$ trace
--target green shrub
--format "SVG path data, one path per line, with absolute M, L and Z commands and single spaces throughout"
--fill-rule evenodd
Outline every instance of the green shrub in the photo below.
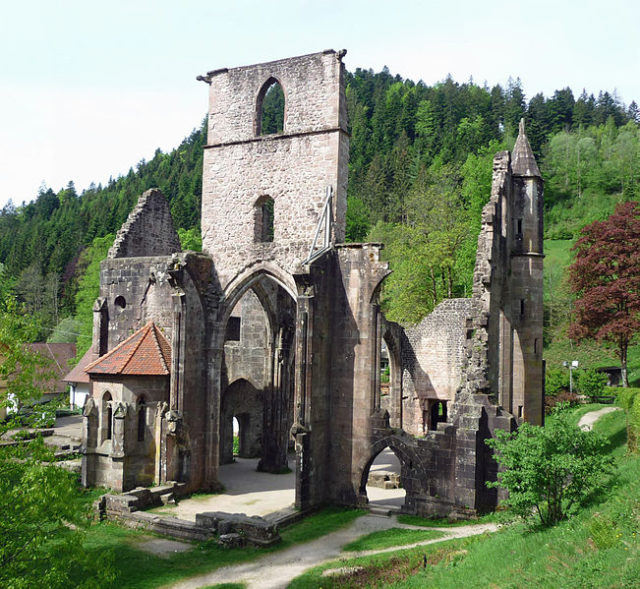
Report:
M 563 519 L 593 491 L 603 485 L 611 462 L 604 449 L 604 440 L 593 432 L 585 432 L 571 422 L 569 413 L 556 411 L 544 427 L 523 423 L 517 431 L 510 433 L 500 430 L 496 430 L 496 438 L 486 442 L 495 452 L 495 458 L 504 470 L 498 474 L 498 481 L 486 483 L 490 487 L 503 487 L 510 493 L 507 503 L 515 513 L 525 519 L 537 516 L 543 526 L 553 525 Z
M 615 388 L 616 401 L 623 409 L 628 412 L 633 404 L 635 396 L 640 392 L 640 388 L 634 388 L 631 387 L 627 388 Z M 607 387 L 609 388 L 613 388 L 615 387 Z
M 640 388 L 620 388 L 617 395 L 616 402 L 625 410 L 627 419 L 627 445 L 629 452 L 634 453 L 638 452 L 638 440 L 640 436 Z
M 567 370 L 550 368 L 546 370 L 545 377 L 545 394 L 553 396 L 565 390 L 569 390 L 569 375 Z
M 580 372 L 578 376 L 578 389 L 582 394 L 587 396 L 594 403 L 598 397 L 602 396 L 608 379 L 607 375 L 594 369 L 590 369 L 585 371 Z

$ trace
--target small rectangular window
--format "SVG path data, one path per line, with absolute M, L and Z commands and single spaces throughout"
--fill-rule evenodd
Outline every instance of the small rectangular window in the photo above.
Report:
M 523 316 L 525 315 L 525 301 L 524 299 L 520 299 L 520 315 Z
M 231 316 L 228 321 L 225 334 L 225 341 L 240 341 L 241 318 Z
M 521 237 L 522 235 L 522 219 L 518 219 L 517 222 L 517 236 Z

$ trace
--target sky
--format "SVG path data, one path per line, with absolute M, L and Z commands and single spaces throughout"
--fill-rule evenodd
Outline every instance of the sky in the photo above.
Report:
M 345 64 L 351 72 L 358 67 L 380 71 L 385 65 L 395 74 L 431 85 L 451 75 L 455 81 L 506 85 L 509 78 L 519 77 L 528 100 L 540 91 L 547 96 L 569 85 L 577 97 L 583 88 L 596 95 L 601 90 L 614 91 L 623 103 L 640 102 L 640 23 L 636 0 L 581 1 L 425 0 L 420 1 L 340 0 L 111 0 L 102 3 L 95 0 L 14 0 L 3 4 L 0 21 L 0 208 L 10 199 L 17 205 L 35 199 L 43 184 L 57 192 L 73 180 L 78 191 L 126 173 L 142 159 L 150 159 L 158 147 L 167 153 L 200 124 L 207 112 L 208 87 L 194 78 L 217 68 L 247 65 L 330 49 L 348 49 Z

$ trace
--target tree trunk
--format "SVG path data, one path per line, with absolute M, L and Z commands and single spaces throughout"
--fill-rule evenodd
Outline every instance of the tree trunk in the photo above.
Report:
M 620 342 L 620 348 L 619 352 L 620 356 L 621 364 L 622 382 L 624 387 L 628 388 L 629 386 L 627 367 L 627 354 L 628 342 Z

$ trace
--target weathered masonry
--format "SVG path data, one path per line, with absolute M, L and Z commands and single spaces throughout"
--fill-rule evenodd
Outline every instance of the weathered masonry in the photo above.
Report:
M 164 196 L 155 189 L 144 193 L 101 267 L 101 292 L 94 308 L 94 361 L 87 369 L 94 386 L 85 410 L 84 485 L 107 485 L 119 490 L 178 481 L 191 490 L 217 488 L 219 465 L 233 459 L 232 420 L 239 422 L 240 456 L 260 457 L 259 469 L 277 473 L 287 466 L 287 453 L 296 452 L 296 505 L 304 509 L 327 503 L 366 505 L 366 482 L 373 459 L 387 447 L 400 458 L 407 513 L 464 515 L 495 506 L 498 496 L 484 484 L 495 477 L 496 465 L 484 442 L 498 428 L 511 430 L 521 419 L 540 424 L 543 419 L 542 313 L 542 181 L 522 125 L 513 153 L 499 152 L 494 159 L 492 195 L 483 212 L 472 298 L 446 300 L 418 325 L 407 328 L 385 321 L 378 304 L 379 289 L 390 270 L 380 259 L 380 244 L 348 244 L 344 241 L 349 143 L 345 96 L 343 52 L 329 51 L 252 66 L 217 70 L 200 77 L 210 88 L 208 140 L 204 155 L 202 210 L 203 253 L 181 252 Z M 278 127 L 270 130 L 265 124 L 276 90 L 281 98 Z M 381 383 L 382 361 L 388 361 L 389 383 Z

